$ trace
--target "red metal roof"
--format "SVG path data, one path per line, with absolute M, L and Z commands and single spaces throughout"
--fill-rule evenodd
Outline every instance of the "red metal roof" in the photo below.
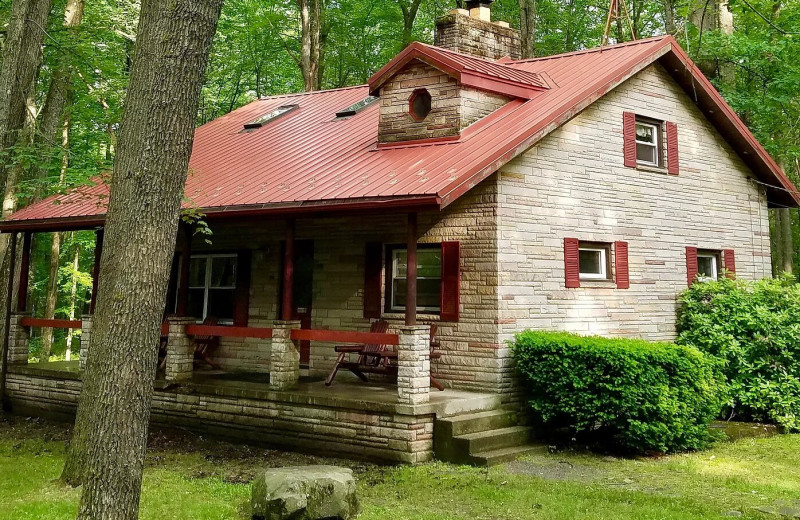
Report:
M 381 86 L 410 61 L 419 60 L 437 68 L 455 77 L 464 85 L 527 99 L 540 90 L 548 88 L 546 81 L 537 73 L 507 65 L 508 62 L 498 62 L 466 55 L 414 41 L 368 80 L 370 91 L 373 95 L 378 95 Z
M 692 96 L 747 163 L 767 187 L 772 204 L 795 206 L 800 202 L 796 189 L 671 37 L 662 37 L 540 59 L 505 63 L 504 68 L 513 68 L 545 78 L 550 88 L 536 91 L 529 100 L 516 99 L 466 129 L 458 140 L 435 143 L 411 143 L 378 149 L 377 144 L 378 102 L 351 117 L 336 119 L 335 113 L 369 95 L 369 86 L 273 97 L 256 101 L 197 129 L 186 190 L 187 206 L 199 208 L 211 218 L 216 216 L 369 207 L 445 206 L 629 77 L 658 60 Z M 53 197 L 16 212 L 0 224 L 0 230 L 43 229 L 101 223 L 108 191 L 102 184 Z M 242 132 L 244 124 L 288 103 L 300 107 L 253 131 Z

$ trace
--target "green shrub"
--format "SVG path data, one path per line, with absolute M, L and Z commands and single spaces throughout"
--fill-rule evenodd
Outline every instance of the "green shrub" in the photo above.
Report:
M 526 331 L 516 336 L 513 347 L 518 369 L 527 387 L 530 407 L 548 428 L 568 428 L 578 436 L 605 443 L 614 448 L 637 452 L 653 451 L 668 452 L 702 448 L 709 443 L 708 423 L 718 414 L 725 399 L 723 379 L 713 360 L 694 348 L 665 343 L 653 343 L 642 340 L 587 337 L 564 333 Z
M 726 279 L 714 282 L 696 283 L 680 296 L 681 307 L 678 320 L 679 334 L 678 343 L 693 346 L 720 359 L 730 387 L 731 400 L 724 416 L 735 416 L 748 420 L 775 422 L 790 431 L 800 431 L 800 287 L 791 277 L 750 282 Z

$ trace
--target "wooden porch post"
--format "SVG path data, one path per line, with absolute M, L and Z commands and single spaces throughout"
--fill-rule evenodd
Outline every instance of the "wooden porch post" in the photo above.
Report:
M 94 255 L 94 261 L 92 274 L 93 278 L 92 285 L 92 292 L 89 313 L 94 314 L 97 296 L 100 268 L 100 261 L 102 253 L 104 231 L 102 227 L 96 230 L 96 241 Z
M 406 276 L 407 284 L 407 289 L 405 311 L 405 324 L 408 326 L 416 324 L 417 296 L 417 213 L 409 213 L 408 216 L 407 230 L 408 234 L 407 239 L 407 272 Z
M 284 322 L 292 320 L 293 312 L 293 284 L 294 268 L 293 264 L 294 254 L 295 228 L 295 223 L 294 219 L 287 219 L 286 224 L 286 234 L 285 238 L 283 280 L 282 293 L 281 318 Z
M 176 315 L 180 317 L 186 317 L 188 310 L 188 304 L 190 264 L 192 251 L 192 242 L 193 230 L 191 225 L 183 223 L 182 227 L 184 234 L 184 242 L 181 254 L 181 258 L 178 289 L 177 300 Z
M 20 268 L 17 309 L 18 312 L 27 312 L 27 307 L 28 291 L 30 267 L 31 238 L 31 232 L 24 232 L 23 237 L 22 254 Z M 11 236 L 16 241 L 16 232 Z M 16 249 L 16 243 L 14 243 L 13 249 Z M 11 292 L 8 297 L 11 298 Z

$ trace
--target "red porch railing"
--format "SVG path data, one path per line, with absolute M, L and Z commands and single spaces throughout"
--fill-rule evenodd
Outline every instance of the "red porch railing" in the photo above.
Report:
M 20 322 L 22 326 L 29 327 L 41 327 L 71 329 L 78 329 L 82 328 L 82 322 L 79 320 L 53 319 L 49 319 L 28 317 L 24 317 Z
M 257 327 L 218 326 L 217 326 L 193 324 L 187 325 L 185 331 L 187 335 L 200 336 L 208 336 L 231 337 L 268 339 L 272 338 L 272 333 L 273 329 L 269 328 Z
M 364 344 L 395 345 L 399 345 L 399 338 L 398 334 L 349 331 L 310 329 L 293 329 L 290 336 L 292 340 L 301 340 L 349 344 Z

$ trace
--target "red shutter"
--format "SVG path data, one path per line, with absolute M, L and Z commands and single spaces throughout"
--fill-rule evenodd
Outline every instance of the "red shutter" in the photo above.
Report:
M 441 310 L 440 317 L 442 321 L 458 321 L 460 308 L 460 243 L 456 241 L 451 242 L 442 242 L 442 251 L 441 294 Z
M 363 316 L 366 318 L 380 318 L 381 314 L 381 274 L 383 269 L 382 250 L 382 244 L 371 242 L 366 244 L 365 251 L 364 287 L 363 300 Z
M 564 238 L 564 245 L 565 277 L 565 287 L 570 288 L 576 288 L 580 287 L 579 247 L 579 240 L 576 238 Z
M 636 117 L 634 113 L 630 112 L 623 112 L 623 127 L 624 149 L 624 165 L 627 167 L 636 167 L 637 163 L 636 142 Z
M 240 250 L 237 256 L 236 279 L 235 298 L 233 318 L 234 325 L 244 327 L 248 325 L 249 311 L 249 300 L 251 280 L 251 250 Z
M 672 122 L 666 122 L 667 161 L 668 173 L 671 175 L 679 175 L 678 131 L 676 123 Z
M 629 289 L 630 285 L 629 278 L 628 247 L 628 242 L 618 241 L 614 243 L 615 265 L 616 283 L 618 289 Z
M 736 271 L 734 250 L 730 249 L 723 250 L 723 255 L 724 267 L 727 272 L 729 277 L 734 278 Z
M 690 287 L 695 280 L 698 273 L 697 248 L 695 247 L 686 247 L 686 259 L 687 279 L 687 283 Z

